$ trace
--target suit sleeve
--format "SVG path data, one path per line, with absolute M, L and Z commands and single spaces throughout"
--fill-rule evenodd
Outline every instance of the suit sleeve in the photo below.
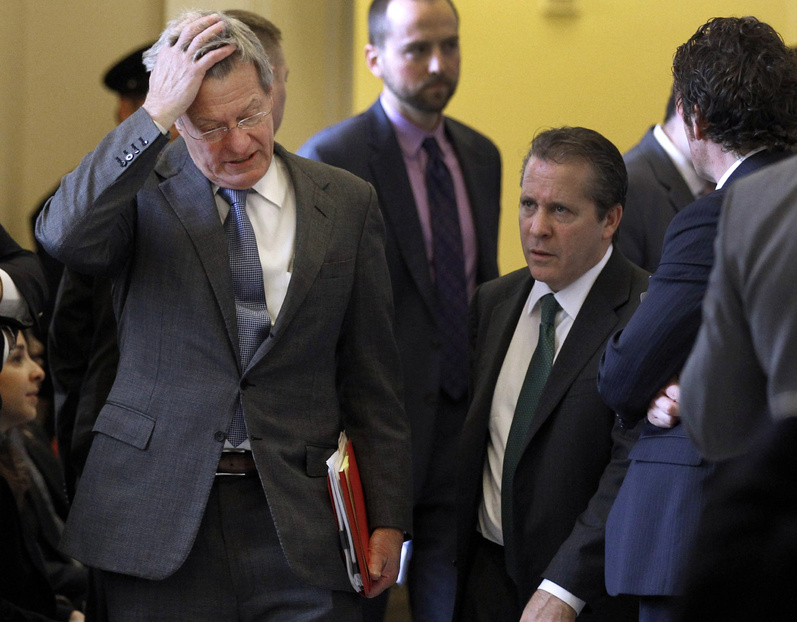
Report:
M 168 142 L 168 138 L 160 132 L 145 110 L 140 109 L 105 137 L 94 151 L 85 156 L 77 168 L 63 179 L 58 190 L 45 207 L 37 221 L 35 234 L 46 251 L 64 264 L 81 273 L 112 276 L 122 269 L 131 251 L 134 240 L 136 202 L 135 196 L 153 170 L 160 151 Z
M 384 226 L 374 189 L 369 185 L 370 197 L 357 255 L 355 279 L 339 342 L 338 371 L 340 397 L 344 414 L 346 430 L 356 449 L 368 507 L 370 529 L 389 526 L 411 534 L 411 479 L 409 423 L 404 411 L 400 361 L 393 331 L 393 306 L 391 284 L 384 251 Z
M 645 417 L 650 403 L 657 393 L 681 370 L 694 343 L 701 321 L 701 306 L 713 261 L 713 246 L 716 229 L 711 217 L 681 218 L 689 213 L 684 210 L 673 222 L 668 232 L 664 253 L 658 269 L 650 279 L 650 285 L 645 298 L 625 328 L 611 338 L 600 364 L 598 386 L 601 397 L 618 414 L 629 428 Z
M 578 518 L 571 534 L 562 545 L 544 572 L 543 577 L 557 584 L 588 603 L 593 603 L 595 599 L 606 595 L 603 585 L 605 550 L 605 528 L 608 514 L 621 486 L 629 465 L 628 454 L 637 439 L 644 424 L 640 424 L 631 429 L 623 429 L 617 421 L 612 430 L 612 453 L 611 458 L 600 479 L 598 487 L 585 510 Z
M 792 287 L 784 287 L 783 275 L 793 271 L 793 225 L 781 216 L 793 211 L 792 206 L 773 209 L 770 217 L 761 225 L 750 220 L 748 213 L 752 205 L 757 205 L 765 188 L 747 184 L 729 189 L 717 243 L 717 258 L 704 303 L 705 321 L 701 327 L 695 346 L 682 375 L 681 397 L 682 419 L 690 435 L 703 455 L 711 460 L 720 460 L 744 453 L 754 438 L 770 425 L 768 398 L 776 394 L 777 373 L 785 373 L 787 377 L 781 385 L 793 389 L 796 375 L 794 351 L 787 345 L 797 343 L 797 327 L 793 312 L 784 315 L 783 309 L 794 310 L 797 305 L 797 295 Z M 785 179 L 769 185 L 778 188 L 790 183 Z M 793 408 L 778 415 L 795 415 Z

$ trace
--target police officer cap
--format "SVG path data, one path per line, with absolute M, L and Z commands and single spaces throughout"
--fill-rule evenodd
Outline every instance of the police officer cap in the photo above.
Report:
M 147 94 L 149 82 L 149 75 L 143 63 L 143 53 L 153 45 L 151 43 L 127 55 L 109 69 L 103 79 L 105 86 L 123 96 L 143 97 Z

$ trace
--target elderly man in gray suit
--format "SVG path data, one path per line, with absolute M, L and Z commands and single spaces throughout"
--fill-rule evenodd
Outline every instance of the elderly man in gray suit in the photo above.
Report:
M 37 222 L 37 235 L 50 253 L 78 272 L 112 276 L 119 329 L 120 359 L 117 379 L 95 426 L 95 437 L 62 541 L 65 552 L 104 572 L 111 618 L 121 620 L 360 620 L 360 602 L 345 571 L 327 488 L 325 464 L 345 427 L 356 448 L 372 527 L 368 569 L 379 594 L 396 579 L 401 542 L 411 527 L 409 432 L 402 405 L 399 359 L 392 331 L 392 304 L 380 213 L 373 188 L 347 173 L 296 157 L 272 142 L 271 67 L 255 35 L 238 21 L 217 13 L 192 11 L 171 23 L 144 60 L 152 72 L 145 106 L 111 132 L 63 183 Z M 167 128 L 176 123 L 182 137 L 168 146 Z

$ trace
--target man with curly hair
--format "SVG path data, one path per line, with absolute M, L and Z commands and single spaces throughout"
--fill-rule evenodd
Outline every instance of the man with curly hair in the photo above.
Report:
M 745 175 L 786 157 L 797 140 L 797 60 L 771 26 L 751 17 L 715 18 L 702 26 L 675 54 L 672 73 L 695 167 L 700 176 L 716 184 L 716 191 L 686 207 L 673 220 L 666 234 L 661 262 L 652 279 L 645 299 L 628 325 L 611 340 L 600 367 L 599 392 L 627 427 L 646 419 L 638 441 L 629 455 L 631 465 L 606 523 L 606 581 L 609 594 L 640 594 L 640 621 L 671 620 L 681 588 L 685 557 L 690 549 L 704 497 L 704 483 L 714 467 L 700 455 L 680 424 L 678 379 L 701 325 L 701 306 L 714 260 L 714 242 L 725 189 Z

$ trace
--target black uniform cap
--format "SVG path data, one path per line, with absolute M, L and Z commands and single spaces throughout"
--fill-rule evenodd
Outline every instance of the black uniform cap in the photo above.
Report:
M 123 96 L 143 97 L 148 93 L 149 75 L 143 63 L 143 53 L 152 46 L 153 42 L 131 53 L 119 61 L 108 70 L 103 79 L 105 86 Z

